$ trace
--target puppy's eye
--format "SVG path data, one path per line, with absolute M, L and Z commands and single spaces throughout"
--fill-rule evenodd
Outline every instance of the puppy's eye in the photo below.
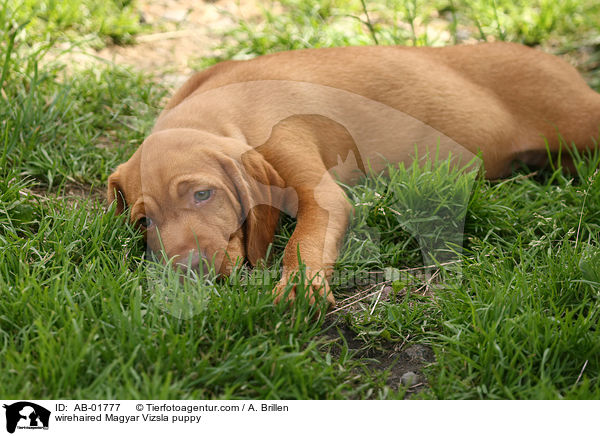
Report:
M 194 194 L 194 200 L 197 204 L 198 203 L 208 200 L 211 196 L 212 194 L 212 190 L 203 190 L 201 191 L 196 191 Z
M 142 228 L 146 229 L 150 227 L 154 224 L 152 219 L 146 216 L 141 218 L 137 221 L 137 225 Z

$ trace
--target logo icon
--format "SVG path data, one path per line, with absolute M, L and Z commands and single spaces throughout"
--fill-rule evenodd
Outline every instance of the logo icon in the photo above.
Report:
M 6 410 L 6 428 L 9 433 L 14 433 L 17 428 L 22 429 L 48 429 L 50 416 L 51 412 L 43 407 L 31 402 L 21 401 L 23 402 L 17 402 L 10 405 L 2 405 Z

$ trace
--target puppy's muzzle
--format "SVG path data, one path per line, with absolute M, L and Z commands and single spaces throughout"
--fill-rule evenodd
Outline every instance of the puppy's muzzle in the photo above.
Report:
M 194 273 L 203 275 L 207 273 L 209 269 L 207 259 L 203 252 L 194 249 L 183 255 L 176 255 L 173 263 L 174 267 L 180 269 L 186 273 Z

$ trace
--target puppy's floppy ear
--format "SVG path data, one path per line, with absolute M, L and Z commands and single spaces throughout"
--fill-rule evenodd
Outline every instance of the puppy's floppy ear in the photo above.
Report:
M 110 206 L 116 199 L 117 203 L 116 208 L 116 213 L 119 214 L 123 213 L 123 212 L 127 206 L 122 186 L 121 173 L 121 167 L 118 167 L 116 171 L 108 178 L 107 200 Z
M 285 183 L 272 166 L 265 160 L 261 154 L 254 150 L 250 150 L 241 155 L 241 167 L 236 165 L 240 172 L 236 175 L 236 170 L 227 169 L 230 177 L 234 178 L 238 197 L 242 208 L 243 218 L 245 218 L 244 227 L 244 241 L 247 259 L 255 266 L 259 260 L 265 257 L 269 245 L 273 240 L 280 212 L 282 207 Z
M 247 258 L 253 266 L 261 259 L 265 257 L 269 245 L 273 240 L 283 202 L 282 196 L 285 183 L 276 171 L 264 158 L 261 154 L 254 150 L 250 150 L 242 155 L 241 159 L 247 181 L 250 188 L 250 197 L 247 202 L 249 207 L 244 227 L 244 232 Z

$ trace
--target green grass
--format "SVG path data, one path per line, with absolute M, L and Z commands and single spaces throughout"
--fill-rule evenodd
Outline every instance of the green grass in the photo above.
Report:
M 226 58 L 243 59 L 276 51 L 339 45 L 393 44 L 414 45 L 445 45 L 466 40 L 505 40 L 531 45 L 546 43 L 565 46 L 586 44 L 596 39 L 600 28 L 597 18 L 600 13 L 600 4 L 592 0 L 569 0 L 562 2 L 546 0 L 525 1 L 497 0 L 371 0 L 364 3 L 360 0 L 345 1 L 325 0 L 316 1 L 304 0 L 281 0 L 276 2 L 270 1 L 268 5 L 278 4 L 284 8 L 285 14 L 274 13 L 268 6 L 264 8 L 263 18 L 260 22 L 238 19 L 238 26 L 229 32 L 223 44 L 219 47 L 224 54 L 213 58 L 203 58 L 194 63 L 201 67 Z
M 22 30 L 24 35 L 39 44 L 49 42 L 72 41 L 84 41 L 98 47 L 108 43 L 128 43 L 133 42 L 133 37 L 143 29 L 142 25 L 133 0 L 112 0 L 108 1 L 92 0 L 3 0 L 0 4 L 0 20 L 5 29 L 24 23 Z
M 388 373 L 372 362 L 386 359 L 417 343 L 433 348 L 437 361 L 423 369 L 428 379 L 417 398 L 600 398 L 600 189 L 597 173 L 599 154 L 578 159 L 578 173 L 570 176 L 551 168 L 532 177 L 520 172 L 508 180 L 492 183 L 425 160 L 408 167 L 393 167 L 387 177 L 375 176 L 348 190 L 356 212 L 337 266 L 334 290 L 338 299 L 373 293 L 347 310 L 324 316 L 301 300 L 290 309 L 273 305 L 271 291 L 279 276 L 244 267 L 210 287 L 191 279 L 183 283 L 145 260 L 142 241 L 130 226 L 105 209 L 101 191 L 111 170 L 131 154 L 150 129 L 168 90 L 148 76 L 107 63 L 81 70 L 66 68 L 60 58 L 48 62 L 47 51 L 56 41 L 124 42 L 139 29 L 134 4 L 118 1 L 24 2 L 17 12 L 12 2 L 4 2 L 0 14 L 0 343 L 0 398 L 405 398 L 407 389 L 387 383 Z M 265 11 L 266 20 L 259 24 L 242 20 L 224 41 L 223 57 L 247 57 L 284 49 L 349 44 L 448 44 L 467 35 L 539 44 L 573 54 L 583 47 L 590 53 L 586 77 L 597 86 L 600 75 L 596 64 L 600 16 L 597 4 L 589 0 L 561 2 L 407 1 L 367 2 L 368 20 L 360 2 L 285 0 L 282 16 Z M 431 247 L 445 248 L 443 241 L 464 246 L 460 264 L 451 264 L 425 294 L 421 266 L 434 260 L 421 252 L 418 237 L 426 235 Z M 271 272 L 280 267 L 282 250 L 294 227 L 294 220 L 284 219 L 274 245 Z M 387 271 L 398 272 L 409 267 L 417 269 L 385 282 Z M 377 297 L 384 283 L 391 285 L 388 297 Z M 442 259 L 449 253 L 435 250 L 432 257 Z M 216 58 L 196 61 L 203 66 Z M 166 285 L 156 288 L 157 277 Z

